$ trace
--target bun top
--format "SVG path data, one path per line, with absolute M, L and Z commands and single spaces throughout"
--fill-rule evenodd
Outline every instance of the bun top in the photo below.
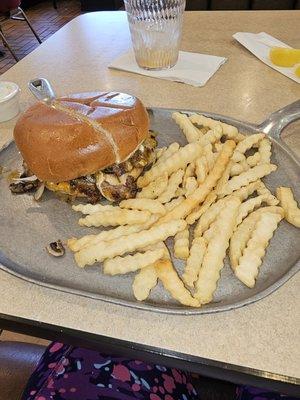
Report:
M 127 94 L 116 92 L 93 92 L 74 94 L 57 99 L 50 105 L 39 102 L 30 107 L 18 120 L 14 130 L 14 139 L 29 169 L 42 181 L 59 182 L 66 181 L 90 174 L 113 164 L 126 160 L 139 146 L 147 136 L 149 129 L 149 118 L 147 112 L 139 99 Z

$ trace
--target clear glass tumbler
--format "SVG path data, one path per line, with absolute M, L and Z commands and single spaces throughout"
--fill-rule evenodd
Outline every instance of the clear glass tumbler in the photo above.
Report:
M 178 59 L 179 46 L 181 37 L 182 23 L 182 19 L 185 6 L 185 0 L 126 0 L 124 1 L 128 19 L 135 56 L 138 65 L 142 68 L 149 70 L 158 70 L 170 68 L 174 66 Z

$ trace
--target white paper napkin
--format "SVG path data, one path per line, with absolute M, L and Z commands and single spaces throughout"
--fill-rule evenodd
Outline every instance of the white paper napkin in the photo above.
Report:
M 227 59 L 226 58 L 190 52 L 179 52 L 179 58 L 177 63 L 172 69 L 157 71 L 148 71 L 138 67 L 134 55 L 133 50 L 130 51 L 122 55 L 111 64 L 109 68 L 117 69 L 157 78 L 180 82 L 199 87 L 204 86 L 207 82 Z
M 289 68 L 276 66 L 271 62 L 269 58 L 269 54 L 270 48 L 274 46 L 279 47 L 291 48 L 291 47 L 264 32 L 256 34 L 244 32 L 238 32 L 233 35 L 233 37 L 263 62 L 274 69 L 298 83 L 300 83 L 300 79 L 295 75 L 293 67 Z

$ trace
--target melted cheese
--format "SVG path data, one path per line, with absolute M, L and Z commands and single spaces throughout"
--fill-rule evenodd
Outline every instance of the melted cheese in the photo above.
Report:
M 51 182 L 46 182 L 45 184 L 46 188 L 52 191 L 57 192 L 62 192 L 69 195 L 73 195 L 77 194 L 77 191 L 71 188 L 70 183 L 66 182 L 55 183 Z

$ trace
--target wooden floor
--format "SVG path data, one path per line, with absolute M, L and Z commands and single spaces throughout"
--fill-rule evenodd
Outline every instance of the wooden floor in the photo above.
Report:
M 50 342 L 44 339 L 42 339 L 31 336 L 20 334 L 8 331 L 2 331 L 1 335 L 0 336 L 0 341 L 7 341 L 22 342 L 36 344 L 47 346 Z
M 80 4 L 79 0 L 57 0 L 58 10 L 54 10 L 52 1 L 44 1 L 25 11 L 28 18 L 32 24 L 42 41 L 44 41 L 68 22 L 80 14 Z M 32 33 L 25 21 L 18 21 L 9 19 L 3 22 L 0 22 L 5 36 L 7 40 L 15 52 L 19 59 L 21 59 L 35 49 L 39 44 L 35 37 Z M 4 51 L 5 53 L 4 57 L 0 57 L 0 75 L 6 71 L 15 64 L 15 60 L 7 49 L 3 45 L 0 38 L 0 51 Z

